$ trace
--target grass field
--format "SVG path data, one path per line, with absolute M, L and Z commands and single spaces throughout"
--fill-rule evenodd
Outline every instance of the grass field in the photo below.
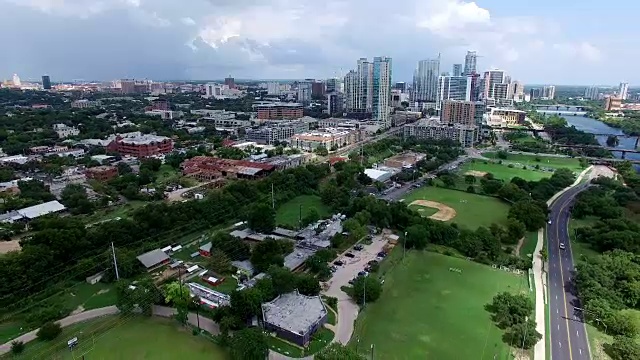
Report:
M 465 163 L 460 169 L 460 174 L 464 176 L 467 171 L 477 171 L 491 173 L 493 174 L 495 178 L 506 181 L 510 181 L 514 177 L 519 177 L 528 181 L 537 181 L 543 178 L 547 178 L 554 174 L 551 171 L 537 170 L 532 166 L 527 166 L 527 169 L 523 169 L 522 165 L 509 167 L 507 163 L 499 164 L 497 163 L 487 162 L 480 160 L 477 160 Z
M 286 225 L 292 227 L 296 227 L 299 225 L 300 215 L 300 208 L 302 205 L 302 219 L 308 214 L 311 209 L 315 209 L 322 218 L 329 216 L 331 213 L 328 207 L 322 203 L 320 197 L 312 195 L 303 195 L 294 198 L 291 200 L 281 205 L 278 209 L 276 215 L 276 223 L 279 225 Z
M 361 352 L 368 353 L 371 345 L 375 345 L 376 358 L 388 360 L 403 359 L 456 359 L 503 360 L 511 358 L 508 346 L 502 342 L 501 337 L 503 332 L 494 325 L 484 307 L 497 293 L 504 291 L 518 292 L 523 291 L 530 294 L 526 276 L 519 276 L 466 260 L 428 252 L 410 251 L 401 263 L 402 251 L 394 251 L 382 265 L 383 271 L 386 266 L 392 266 L 390 270 L 386 271 L 384 288 L 381 297 L 374 303 L 368 304 L 358 317 L 350 345 Z M 452 272 L 450 268 L 462 269 L 462 273 Z
M 532 232 L 526 232 L 524 242 L 520 250 L 519 255 L 521 257 L 529 259 L 533 259 L 532 256 L 535 250 L 537 244 L 538 238 L 538 231 Z
M 86 218 L 88 224 L 94 223 L 106 220 L 114 219 L 119 217 L 122 218 L 128 218 L 134 210 L 143 206 L 150 203 L 143 201 L 130 201 L 125 204 L 113 206 L 108 208 L 98 210 L 93 214 Z
M 55 340 L 51 342 L 43 342 L 35 341 L 28 343 L 24 353 L 18 357 L 10 357 L 14 359 L 82 359 L 82 354 L 87 359 L 197 359 L 217 360 L 228 359 L 227 353 L 212 342 L 201 336 L 193 336 L 190 330 L 177 327 L 176 322 L 168 319 L 133 317 L 122 318 L 115 316 L 111 316 L 74 325 L 64 329 L 63 333 Z M 79 344 L 72 354 L 67 347 L 67 340 L 78 336 Z
M 509 154 L 505 162 L 519 163 L 523 165 L 531 166 L 533 167 L 538 164 L 542 167 L 555 168 L 553 169 L 562 168 L 568 168 L 576 172 L 580 172 L 584 169 L 580 166 L 580 162 L 578 158 L 557 157 L 545 156 L 514 154 Z M 484 152 L 482 155 L 489 158 L 498 160 L 496 152 Z M 541 161 L 536 161 L 537 158 Z
M 506 220 L 509 209 L 509 205 L 496 198 L 437 187 L 426 186 L 408 193 L 404 198 L 405 204 L 410 204 L 412 201 L 421 199 L 439 202 L 449 206 L 455 209 L 457 214 L 452 221 L 460 225 L 473 229 L 482 226 L 490 226 L 493 222 L 501 223 Z M 428 207 L 423 213 L 428 215 Z
M 324 327 L 321 328 L 313 335 L 308 347 L 304 351 L 302 348 L 293 345 L 281 339 L 274 336 L 269 336 L 268 340 L 269 348 L 274 351 L 292 357 L 297 358 L 314 354 L 322 349 L 330 343 L 334 337 L 334 332 Z

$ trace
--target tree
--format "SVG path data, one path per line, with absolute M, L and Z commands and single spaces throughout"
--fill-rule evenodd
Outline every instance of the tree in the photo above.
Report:
M 635 318 L 633 318 L 627 313 L 620 311 L 618 311 L 611 316 L 607 321 L 608 329 L 612 334 L 617 335 L 633 338 L 637 335 L 638 331 Z
M 447 175 L 440 176 L 440 179 L 446 187 L 454 187 L 456 183 L 457 179 L 457 178 L 455 175 L 451 174 L 445 174 Z
M 513 347 L 528 349 L 532 347 L 542 338 L 541 334 L 536 331 L 536 323 L 532 320 L 527 320 L 526 322 L 515 324 L 507 330 L 503 336 L 503 341 Z
M 227 255 L 223 251 L 219 249 L 212 249 L 210 256 L 208 260 L 208 267 L 215 272 L 222 275 L 227 274 L 232 272 L 232 268 L 231 261 Z
M 260 328 L 256 328 L 254 327 L 240 330 L 234 333 L 231 341 L 230 348 L 231 360 L 264 360 L 267 358 L 269 351 L 268 340 L 266 336 Z
M 617 147 L 619 144 L 619 140 L 617 136 L 613 135 L 609 135 L 607 138 L 606 142 L 607 146 L 612 147 Z
M 293 245 L 291 241 L 285 240 L 276 240 L 272 238 L 268 238 L 257 244 L 254 248 L 251 255 L 251 262 L 257 272 L 265 272 L 271 265 L 284 266 L 284 254 L 290 254 L 293 250 Z
M 505 150 L 501 150 L 496 153 L 496 157 L 500 159 L 507 159 L 508 157 L 508 152 L 504 151 Z
M 520 294 L 515 295 L 507 292 L 503 292 L 493 297 L 493 301 L 485 306 L 486 310 L 493 314 L 492 319 L 500 328 L 505 329 L 514 325 L 524 323 L 526 318 L 533 312 L 534 306 L 530 298 L 524 295 Z
M 420 250 L 425 248 L 428 243 L 428 233 L 425 227 L 421 225 L 412 225 L 406 229 L 406 235 L 404 238 L 404 246 L 407 248 L 415 248 Z
M 469 193 L 474 194 L 476 191 L 474 186 L 470 185 L 469 185 L 466 190 Z
M 465 183 L 470 184 L 470 185 L 475 184 L 476 180 L 476 177 L 472 175 L 465 175 Z
M 320 219 L 320 216 L 318 212 L 315 208 L 312 208 L 307 211 L 306 215 L 302 218 L 302 225 L 305 226 L 314 223 Z
M 173 303 L 177 311 L 175 318 L 183 325 L 187 323 L 188 313 L 188 308 L 190 301 L 190 294 L 189 290 L 186 286 L 182 286 L 178 281 L 169 283 L 165 287 L 165 301 L 168 303 Z
M 247 220 L 247 225 L 253 230 L 257 232 L 264 233 L 269 233 L 274 230 L 276 225 L 275 212 L 272 207 L 263 203 L 259 203 L 252 206 L 249 210 Z
M 357 304 L 365 304 L 365 302 L 373 302 L 377 300 L 381 294 L 382 290 L 382 286 L 379 280 L 374 278 L 373 276 L 359 276 L 355 281 L 353 285 L 353 297 Z
M 61 199 L 63 204 L 69 208 L 73 214 L 87 214 L 92 212 L 94 208 L 94 205 L 88 198 L 86 190 L 83 185 L 75 184 L 68 184 L 63 190 L 61 194 Z
M 16 355 L 17 355 L 23 352 L 25 348 L 25 346 L 24 342 L 15 340 L 17 341 L 11 341 L 11 352 Z
M 48 341 L 53 340 L 59 336 L 62 331 L 60 324 L 55 322 L 50 321 L 41 326 L 36 335 L 39 340 Z
M 507 221 L 505 238 L 502 240 L 506 240 L 506 243 L 511 244 L 517 244 L 520 239 L 524 237 L 526 230 L 526 228 L 524 224 L 516 219 L 510 217 Z
M 640 343 L 636 340 L 632 338 L 621 336 L 615 336 L 612 344 L 605 344 L 604 348 L 606 353 L 610 356 L 612 360 L 621 360 L 640 359 Z
M 315 296 L 319 294 L 321 290 L 319 282 L 313 275 L 309 274 L 301 274 L 297 276 L 296 282 L 298 291 L 302 294 L 308 296 Z
M 510 209 L 508 217 L 519 221 L 523 223 L 528 231 L 535 231 L 544 226 L 547 219 L 547 214 L 535 202 L 528 200 L 517 201 Z
M 503 187 L 503 183 L 502 181 L 493 179 L 494 180 L 488 180 L 483 178 L 481 181 L 481 185 L 483 190 L 486 194 L 495 194 Z
M 326 147 L 322 146 L 318 146 L 314 151 L 317 155 L 322 156 L 326 156 L 330 153 L 329 152 Z
M 297 284 L 296 275 L 292 273 L 289 269 L 279 266 L 271 265 L 267 272 L 272 282 L 274 291 L 278 295 L 288 293 L 294 290 Z
M 355 351 L 351 348 L 343 345 L 339 343 L 335 342 L 327 346 L 313 357 L 316 360 L 365 360 L 365 357 L 361 356 Z
M 253 317 L 259 315 L 261 310 L 262 294 L 256 289 L 250 288 L 240 291 L 233 291 L 231 294 L 230 307 L 231 305 L 231 312 L 242 321 L 248 321 Z

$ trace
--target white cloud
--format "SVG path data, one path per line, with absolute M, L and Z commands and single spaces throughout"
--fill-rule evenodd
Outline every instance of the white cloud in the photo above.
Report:
M 590 62 L 600 62 L 603 56 L 601 51 L 598 48 L 586 41 L 583 41 L 578 43 L 557 43 L 553 44 L 552 48 L 557 51 L 566 56 L 586 60 Z
M 432 1 L 420 2 L 417 8 L 417 21 L 416 25 L 420 28 L 425 28 L 438 35 L 447 37 L 452 36 L 456 36 L 456 32 L 466 28 L 470 25 L 489 25 L 491 21 L 490 12 L 486 9 L 480 7 L 474 2 L 467 2 L 456 0 L 443 0 L 441 1 Z
M 180 19 L 183 24 L 189 26 L 197 25 L 196 24 L 195 20 L 192 19 L 194 18 L 188 17 L 184 17 Z

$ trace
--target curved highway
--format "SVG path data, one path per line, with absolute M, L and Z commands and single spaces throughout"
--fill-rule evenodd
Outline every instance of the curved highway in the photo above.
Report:
M 573 287 L 574 265 L 571 248 L 568 226 L 571 204 L 577 194 L 586 188 L 588 184 L 579 184 L 559 196 L 551 205 L 549 218 L 551 223 L 547 225 L 548 273 L 549 315 L 549 325 L 551 352 L 552 360 L 590 360 L 590 353 L 585 325 L 582 321 L 582 316 L 579 311 L 574 311 L 574 307 L 580 307 L 579 301 L 572 291 Z

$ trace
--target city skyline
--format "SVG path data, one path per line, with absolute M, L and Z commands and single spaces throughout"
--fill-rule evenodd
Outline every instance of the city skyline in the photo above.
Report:
M 25 79 L 37 79 L 43 74 L 49 74 L 54 81 L 75 79 L 104 80 L 120 78 L 179 79 L 193 80 L 222 78 L 230 74 L 239 79 L 288 79 L 321 78 L 345 75 L 354 58 L 384 56 L 392 57 L 394 80 L 410 81 L 417 61 L 441 53 L 442 64 L 462 64 L 468 50 L 478 51 L 477 72 L 495 68 L 507 69 L 514 77 L 528 84 L 615 84 L 623 80 L 633 84 L 640 84 L 640 76 L 626 74 L 635 48 L 623 34 L 614 41 L 600 34 L 606 34 L 605 20 L 591 25 L 588 30 L 575 20 L 585 18 L 585 11 L 545 0 L 534 7 L 529 4 L 506 4 L 493 0 L 469 1 L 455 0 L 418 2 L 414 0 L 403 0 L 399 3 L 369 2 L 365 4 L 337 1 L 320 3 L 308 1 L 274 0 L 268 4 L 250 2 L 239 5 L 229 1 L 195 0 L 186 7 L 168 1 L 116 0 L 91 3 L 72 1 L 65 2 L 0 0 L 0 8 L 6 19 L 0 26 L 0 37 L 8 50 L 0 63 L 0 71 L 5 78 L 16 72 Z M 373 23 L 370 18 L 385 14 L 387 21 Z M 553 3 L 553 14 L 541 10 Z M 629 16 L 634 11 L 626 11 L 621 16 Z

